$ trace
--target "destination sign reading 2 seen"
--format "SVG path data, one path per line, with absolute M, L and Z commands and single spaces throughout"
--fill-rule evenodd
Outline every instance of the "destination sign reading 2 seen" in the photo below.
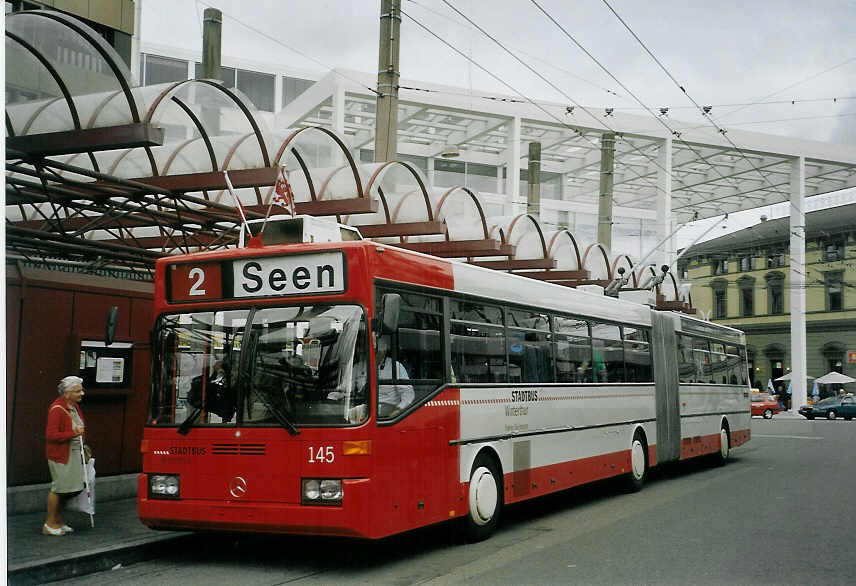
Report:
M 345 291 L 345 276 L 344 255 L 340 252 L 331 252 L 278 257 L 267 257 L 233 261 L 234 297 L 238 298 L 245 297 L 324 294 L 341 292 Z
M 169 266 L 169 299 L 173 302 L 204 301 L 218 299 L 327 294 L 344 292 L 346 285 L 344 253 L 330 252 L 272 257 L 241 259 L 231 261 L 178 264 Z

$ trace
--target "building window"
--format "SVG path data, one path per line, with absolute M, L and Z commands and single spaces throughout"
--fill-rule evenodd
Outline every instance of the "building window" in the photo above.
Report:
M 264 111 L 274 112 L 275 75 L 238 69 L 237 72 L 237 89 L 244 93 L 257 108 Z
M 542 170 L 540 174 L 540 195 L 541 199 L 561 200 L 562 174 Z M 520 194 L 528 194 L 528 169 L 520 169 Z
M 294 100 L 315 83 L 314 81 L 289 77 L 283 77 L 282 96 L 282 102 L 281 106 L 284 107 Z
M 751 255 L 744 255 L 740 257 L 740 272 L 746 272 L 754 270 L 755 266 L 754 257 Z
M 823 261 L 836 261 L 844 259 L 844 240 L 838 240 L 836 241 L 829 241 L 824 244 L 823 253 Z
M 827 311 L 839 311 L 843 310 L 843 284 L 842 280 L 843 272 L 825 273 L 825 283 L 827 307 Z
M 783 275 L 778 272 L 767 274 L 768 304 L 768 314 L 773 315 L 780 315 L 784 313 L 784 282 Z
M 750 317 L 754 316 L 754 290 L 755 280 L 749 277 L 745 277 L 738 280 L 738 285 L 740 292 L 740 315 L 743 317 Z
M 727 259 L 713 259 L 713 274 L 717 275 L 728 274 L 728 263 Z
M 713 291 L 713 296 L 714 300 L 713 307 L 713 319 L 723 319 L 727 318 L 727 282 L 723 279 L 716 279 L 711 284 Z
M 715 300 L 714 313 L 714 318 L 719 319 L 723 319 L 727 317 L 727 295 L 725 289 L 722 289 L 714 291 Z
M 142 57 L 144 85 L 151 85 L 186 80 L 188 71 L 188 61 L 147 54 Z
M 781 267 L 785 266 L 785 255 L 784 250 L 780 249 L 774 249 L 767 252 L 767 268 L 772 268 Z

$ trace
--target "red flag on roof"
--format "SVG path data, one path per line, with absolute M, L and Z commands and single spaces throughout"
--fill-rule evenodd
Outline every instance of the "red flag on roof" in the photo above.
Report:
M 290 184 L 288 180 L 287 173 L 284 168 L 280 168 L 280 172 L 276 182 L 273 196 L 272 203 L 277 205 L 287 210 L 293 218 L 295 215 L 295 206 L 293 193 Z

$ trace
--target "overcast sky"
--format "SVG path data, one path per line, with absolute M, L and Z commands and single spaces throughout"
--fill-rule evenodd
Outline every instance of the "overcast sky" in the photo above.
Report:
M 530 99 L 577 103 L 597 109 L 609 107 L 646 115 L 639 102 L 656 111 L 667 107 L 671 118 L 707 124 L 692 104 L 710 105 L 718 126 L 856 146 L 856 0 L 706 0 L 580 0 L 537 0 L 538 4 L 567 31 L 563 31 L 530 0 L 460 0 L 450 3 L 562 90 L 553 90 L 441 0 L 402 0 L 400 71 L 403 78 L 461 87 L 477 95 L 513 92 L 435 38 L 412 20 L 413 18 Z M 379 0 L 142 0 L 142 41 L 196 50 L 201 49 L 201 21 L 204 8 L 212 5 L 223 12 L 223 55 L 263 62 L 276 62 L 321 73 L 337 67 L 372 73 L 377 72 Z M 740 222 L 732 218 L 727 229 L 716 228 L 709 238 L 756 221 L 759 212 Z M 661 68 L 611 10 L 610 6 L 662 64 Z M 688 230 L 682 239 L 686 245 L 698 231 Z M 785 215 L 785 211 L 763 210 L 769 217 Z M 280 39 L 281 44 L 261 37 L 256 31 Z M 687 90 L 686 97 L 669 75 Z M 569 36 L 587 50 L 588 56 Z M 297 48 L 303 56 L 285 47 Z
M 714 106 L 712 113 L 720 126 L 856 145 L 856 0 L 719 0 L 715 2 L 690 0 L 607 0 L 612 7 L 697 104 Z M 377 71 L 379 0 L 142 0 L 142 35 L 144 41 L 198 50 L 201 46 L 201 14 L 207 5 L 224 12 L 223 54 L 265 62 L 277 62 L 320 72 L 337 66 L 372 73 Z M 638 102 L 529 0 L 460 0 L 450 3 L 555 84 L 575 102 L 595 108 L 610 107 L 645 114 Z M 634 38 L 603 0 L 537 0 L 544 10 L 648 108 L 670 107 L 670 117 L 704 123 L 687 97 Z M 530 72 L 440 0 L 402 0 L 402 10 L 530 98 L 564 102 L 569 100 Z M 401 76 L 455 86 L 480 92 L 513 92 L 448 48 L 404 15 L 401 29 Z M 315 59 L 310 60 L 252 32 L 259 30 Z M 784 100 L 786 104 L 729 105 Z

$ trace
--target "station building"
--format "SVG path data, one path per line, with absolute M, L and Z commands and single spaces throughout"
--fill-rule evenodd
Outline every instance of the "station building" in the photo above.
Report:
M 679 262 L 679 269 L 692 286 L 693 306 L 712 321 L 745 331 L 753 387 L 765 389 L 768 382 L 791 372 L 790 323 L 790 299 L 794 292 L 790 277 L 789 218 L 777 218 L 760 222 L 751 227 L 692 246 Z M 834 371 L 856 378 L 856 204 L 848 204 L 806 213 L 805 301 L 807 374 L 815 378 Z M 787 387 L 787 383 L 775 382 L 773 388 Z

